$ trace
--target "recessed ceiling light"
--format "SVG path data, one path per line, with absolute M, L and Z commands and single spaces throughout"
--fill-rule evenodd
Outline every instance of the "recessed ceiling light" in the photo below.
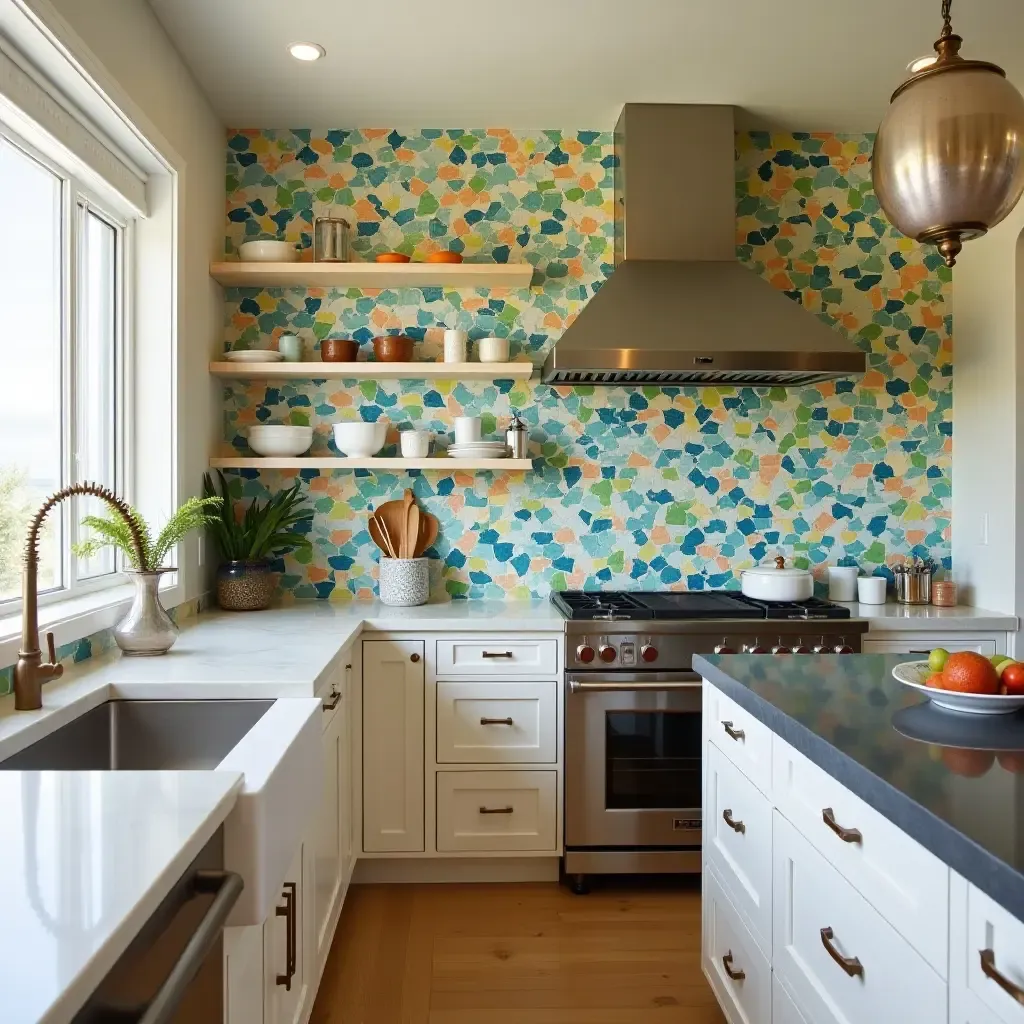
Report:
M 325 56 L 326 52 L 324 48 L 318 44 L 309 42 L 296 42 L 289 45 L 288 50 L 292 57 L 298 60 L 306 62 L 313 62 Z
M 926 56 L 920 57 L 910 62 L 907 67 L 910 73 L 914 74 L 932 66 L 937 61 L 937 55 L 932 54 Z

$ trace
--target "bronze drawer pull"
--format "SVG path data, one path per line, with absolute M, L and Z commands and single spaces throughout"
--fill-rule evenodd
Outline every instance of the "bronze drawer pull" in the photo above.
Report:
M 739 741 L 745 739 L 745 733 L 743 730 L 734 728 L 732 721 L 722 721 L 722 724 L 726 733 L 734 740 Z
M 487 659 L 511 659 L 515 656 L 512 651 L 494 652 L 484 650 L 481 653 L 482 658 Z
M 745 972 L 741 969 L 734 969 L 732 965 L 733 963 L 733 955 L 731 949 L 722 957 L 723 966 L 729 978 L 735 981 L 742 981 L 746 977 Z
M 1009 979 L 996 968 L 995 961 L 995 952 L 991 949 L 982 949 L 980 953 L 980 962 L 982 971 L 986 977 L 992 980 L 1005 992 L 1019 1004 L 1024 1005 L 1024 989 Z
M 515 812 L 513 806 L 507 806 L 499 808 L 491 808 L 483 806 L 479 806 L 479 814 L 511 814 Z
M 837 823 L 832 807 L 827 807 L 822 810 L 822 818 L 825 824 L 843 841 L 849 843 L 862 843 L 863 835 L 858 829 L 845 828 Z
M 331 694 L 328 695 L 328 699 L 323 700 L 322 709 L 325 713 L 334 710 L 338 705 L 342 698 L 342 694 L 336 690 L 332 690 Z
M 857 957 L 845 957 L 833 946 L 834 933 L 832 927 L 825 927 L 820 930 L 821 940 L 826 950 L 834 961 L 851 977 L 863 976 L 864 968 Z
M 722 814 L 722 816 L 727 825 L 734 831 L 741 834 L 746 832 L 745 823 L 742 821 L 738 821 L 733 818 L 731 809 L 725 809 Z
M 277 906 L 275 912 L 277 916 L 286 918 L 286 973 L 276 975 L 276 985 L 285 987 L 287 991 L 291 992 L 291 984 L 297 969 L 296 963 L 297 957 L 297 885 L 293 882 L 285 882 L 283 895 L 285 900 L 284 906 Z
M 514 722 L 511 717 L 503 718 L 489 718 L 483 717 L 479 720 L 481 725 L 496 725 L 513 726 Z

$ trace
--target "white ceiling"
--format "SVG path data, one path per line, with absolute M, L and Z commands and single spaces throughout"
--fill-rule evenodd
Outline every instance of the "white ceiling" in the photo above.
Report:
M 873 131 L 910 59 L 928 53 L 941 25 L 937 0 L 460 0 L 149 0 L 223 120 L 232 127 L 421 127 L 610 128 L 625 101 L 732 103 L 744 109 L 741 124 L 802 130 Z M 953 6 L 954 27 L 965 39 L 964 55 L 1001 63 L 1018 87 L 1024 86 L 1024 4 L 1019 0 L 962 0 Z M 318 41 L 328 56 L 313 65 L 301 65 L 285 52 L 288 42 Z

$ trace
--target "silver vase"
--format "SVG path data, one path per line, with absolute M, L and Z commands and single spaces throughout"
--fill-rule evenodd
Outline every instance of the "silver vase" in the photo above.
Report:
M 159 598 L 160 576 L 174 569 L 162 569 L 153 571 L 130 571 L 126 573 L 136 587 L 133 602 L 127 615 L 118 623 L 113 632 L 116 643 L 125 656 L 152 656 L 166 654 L 176 641 L 179 630 L 162 605 Z

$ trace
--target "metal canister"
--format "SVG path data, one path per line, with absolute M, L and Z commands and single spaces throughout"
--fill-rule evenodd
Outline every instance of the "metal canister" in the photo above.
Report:
M 515 413 L 506 433 L 506 443 L 510 449 L 512 458 L 521 459 L 527 457 L 528 432 L 526 425 Z
M 313 262 L 347 262 L 349 258 L 349 223 L 344 218 L 325 216 L 314 217 L 313 228 Z
M 957 585 L 953 580 L 944 580 L 942 581 L 937 581 L 932 584 L 932 604 L 938 607 L 954 607 L 957 603 L 958 590 Z
M 920 566 L 915 566 L 911 568 L 906 568 L 902 571 L 898 568 L 894 568 L 894 573 L 897 603 L 917 605 L 929 604 L 931 599 L 932 571 L 930 567 Z

